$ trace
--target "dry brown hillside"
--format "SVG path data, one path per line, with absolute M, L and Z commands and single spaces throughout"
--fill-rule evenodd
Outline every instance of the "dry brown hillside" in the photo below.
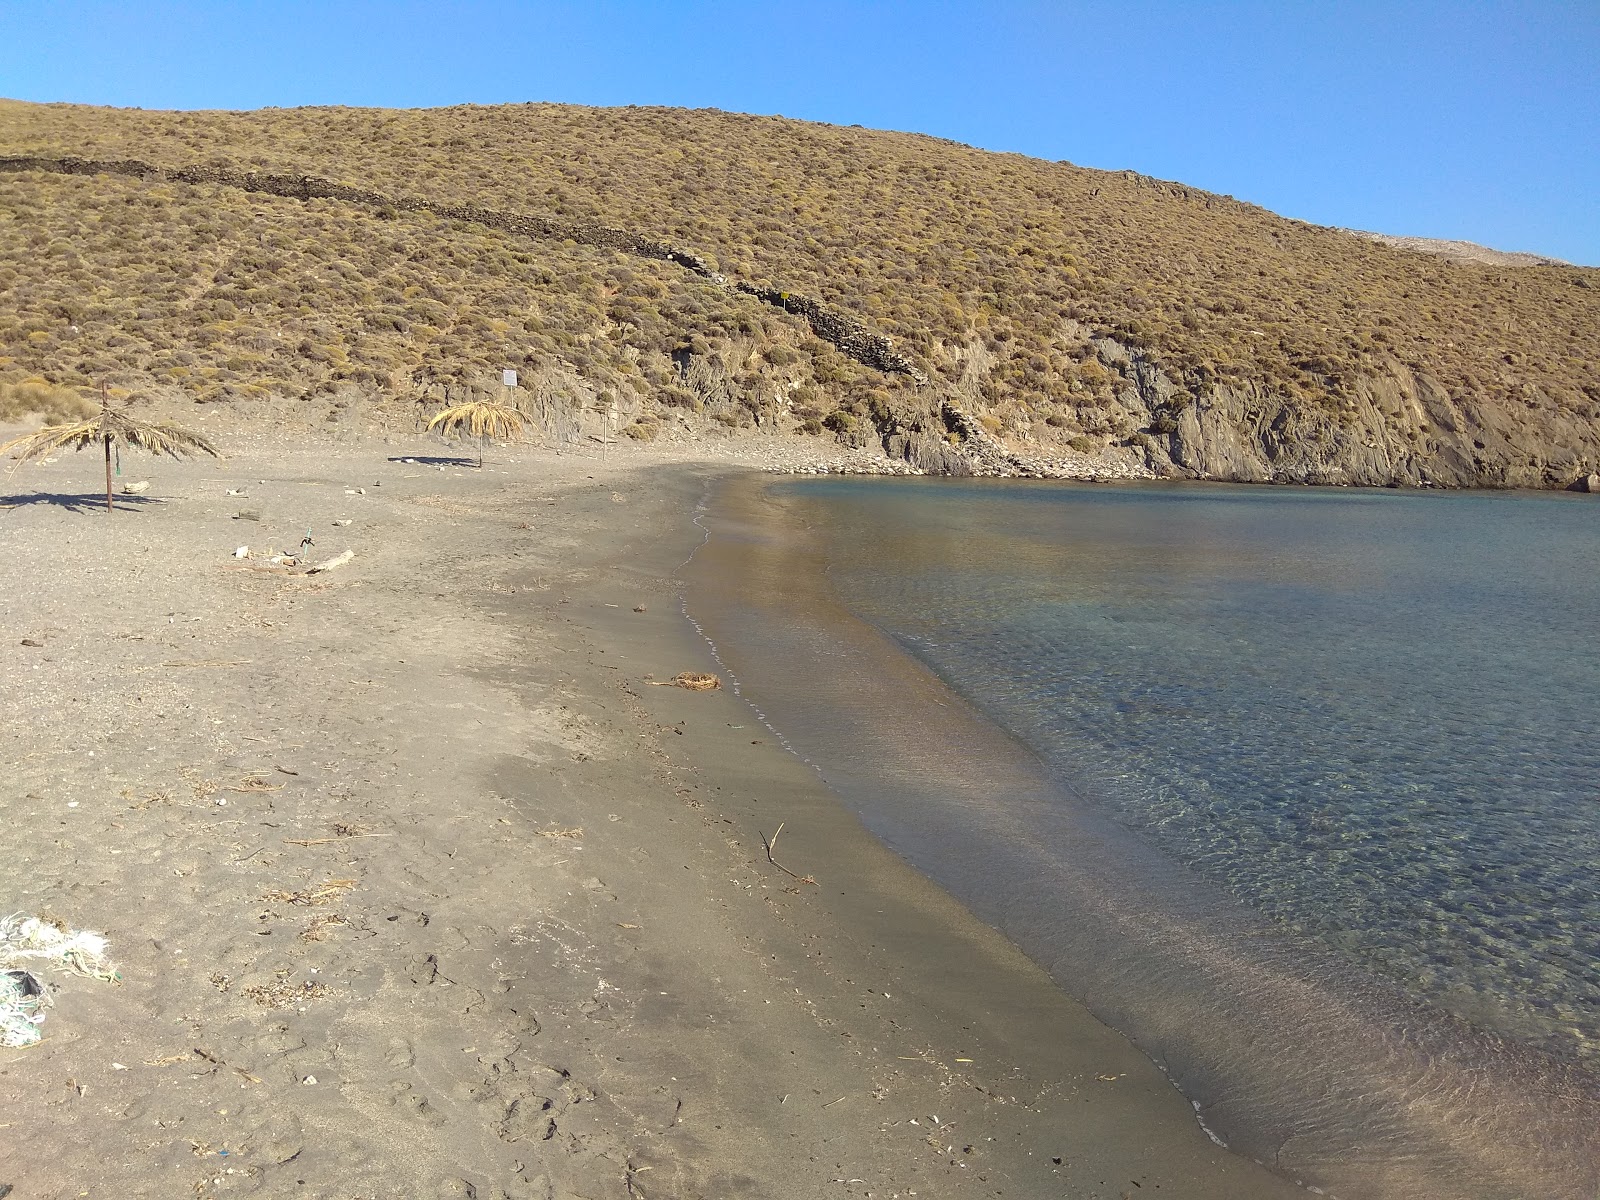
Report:
M 0 408 L 103 375 L 136 392 L 241 406 L 292 399 L 319 416 L 397 407 L 518 365 L 531 383 L 525 402 L 546 416 L 615 399 L 638 437 L 690 423 L 784 428 L 886 446 L 931 465 L 961 470 L 971 447 L 1029 455 L 1123 445 L 1158 468 L 1236 479 L 1562 486 L 1600 466 L 1600 270 L 1461 263 L 1282 218 L 1236 201 L 1148 178 L 984 152 L 933 138 L 709 111 L 524 105 L 416 111 L 317 109 L 176 113 L 0 102 L 0 240 Z

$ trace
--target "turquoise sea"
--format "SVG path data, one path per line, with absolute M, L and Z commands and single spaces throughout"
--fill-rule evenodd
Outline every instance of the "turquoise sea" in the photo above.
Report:
M 780 484 L 727 483 L 705 508 L 708 541 L 687 568 L 686 604 L 748 700 L 878 834 L 1049 969 L 1062 987 L 1141 1045 L 1196 1104 L 1198 1118 L 1229 1144 L 1337 1196 L 1596 1196 L 1600 1180 L 1600 502 L 1568 495 L 832 478 Z

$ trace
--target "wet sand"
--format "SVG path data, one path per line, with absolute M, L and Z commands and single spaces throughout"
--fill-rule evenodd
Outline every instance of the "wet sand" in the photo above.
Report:
M 109 935 L 120 986 L 54 974 L 58 1000 L 36 1048 L 0 1051 L 0 1192 L 19 1196 L 650 1197 L 1298 1195 L 1295 1185 L 1209 1141 L 1183 1097 L 1133 1046 L 1070 1000 L 1015 948 L 884 848 L 731 694 L 651 685 L 716 664 L 679 611 L 676 571 L 701 538 L 693 506 L 732 459 L 690 447 L 595 455 L 492 451 L 485 471 L 391 460 L 440 452 L 419 441 L 327 443 L 223 436 L 225 462 L 124 464 L 152 487 L 111 518 L 95 508 L 92 456 L 73 455 L 5 477 L 0 536 L 7 566 L 1 634 L 6 887 L 0 909 L 44 914 Z M 266 550 L 293 549 L 309 527 L 318 558 L 354 551 L 348 566 L 318 576 L 263 570 Z

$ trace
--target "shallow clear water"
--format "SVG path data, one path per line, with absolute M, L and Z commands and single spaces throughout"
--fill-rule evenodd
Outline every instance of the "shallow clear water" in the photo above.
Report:
M 1600 508 L 1585 498 L 1200 489 L 937 486 L 910 490 L 835 481 L 806 489 L 802 498 L 825 542 L 832 582 L 848 607 L 886 631 L 1045 759 L 1062 780 L 1261 913 L 1395 978 L 1411 991 L 1484 1023 L 1568 1054 L 1590 1055 L 1600 1048 Z
M 747 695 L 885 839 L 1016 939 L 1074 993 L 1146 1046 L 1225 1132 L 1349 1194 L 1479 1195 L 1578 1194 L 1597 1178 L 1593 1065 L 1600 1046 L 1600 511 L 1588 497 L 831 479 L 724 497 L 690 601 Z M 1018 743 L 991 739 L 870 644 L 852 619 L 898 646 Z M 1485 1157 L 1476 1144 L 1524 1138 L 1539 1151 L 1520 1164 L 1515 1146 Z

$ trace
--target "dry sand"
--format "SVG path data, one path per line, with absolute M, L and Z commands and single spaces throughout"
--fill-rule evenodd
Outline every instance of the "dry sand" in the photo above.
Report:
M 484 471 L 393 460 L 443 451 L 420 440 L 335 442 L 223 436 L 225 462 L 123 462 L 152 487 L 110 518 L 96 505 L 97 458 L 74 454 L 0 478 L 5 834 L 0 910 L 47 914 L 110 936 L 121 985 L 62 976 L 43 1044 L 0 1052 L 0 1194 L 21 1197 L 1073 1197 L 1301 1195 L 1293 1185 L 1211 1143 L 1184 1100 L 1126 1040 L 1095 1021 L 1007 943 L 884 849 L 729 694 L 649 685 L 714 664 L 678 609 L 673 574 L 702 536 L 691 519 L 706 480 L 733 462 L 701 446 L 593 454 L 492 450 Z M 340 571 L 298 576 L 261 569 L 266 552 L 295 548 L 309 528 L 318 558 L 355 551 Z M 794 876 L 769 864 L 761 841 L 784 822 L 776 857 Z

